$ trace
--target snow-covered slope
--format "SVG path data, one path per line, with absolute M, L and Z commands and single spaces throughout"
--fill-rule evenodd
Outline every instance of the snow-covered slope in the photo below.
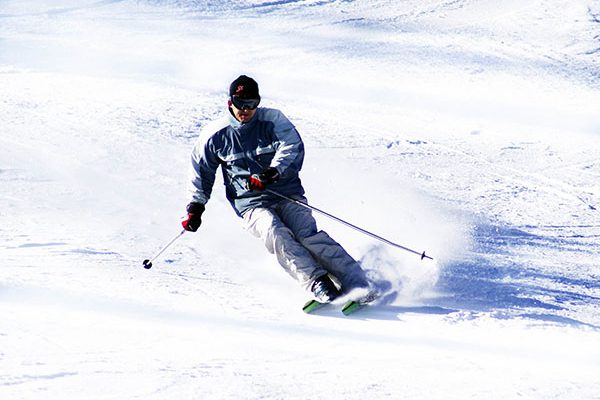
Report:
M 262 1 L 4 0 L 0 10 L 0 399 L 176 399 L 329 399 L 600 398 L 600 274 L 598 246 L 600 235 L 600 4 L 596 1 L 388 1 Z M 187 201 L 184 190 L 189 151 L 202 126 L 225 111 L 227 84 L 242 72 L 259 80 L 264 105 L 283 109 L 303 135 L 308 153 L 302 176 L 310 203 L 389 239 L 434 256 L 433 263 L 387 246 L 324 218 L 318 222 L 373 273 L 390 282 L 385 304 L 345 317 L 333 309 L 309 317 L 300 311 L 308 295 L 284 274 L 258 241 L 244 232 L 217 184 L 199 233 L 185 235 L 147 271 L 140 265 L 177 234 Z

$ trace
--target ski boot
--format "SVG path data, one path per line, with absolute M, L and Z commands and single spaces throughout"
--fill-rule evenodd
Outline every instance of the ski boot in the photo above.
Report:
M 317 278 L 313 283 L 311 287 L 311 290 L 316 299 L 321 303 L 330 303 L 340 295 L 340 292 L 331 279 L 327 274 L 325 274 Z

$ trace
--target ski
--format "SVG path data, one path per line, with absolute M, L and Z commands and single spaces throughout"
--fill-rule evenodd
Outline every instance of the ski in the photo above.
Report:
M 350 300 L 344 304 L 341 310 L 344 315 L 347 316 L 351 315 L 353 313 L 361 308 L 366 305 L 366 303 L 362 303 L 358 301 L 352 300 Z
M 353 300 L 349 300 L 344 303 L 341 308 L 342 313 L 346 316 L 350 315 L 362 308 L 368 305 L 375 300 L 375 296 L 371 295 L 360 299 Z M 323 303 L 318 301 L 314 299 L 312 299 L 305 303 L 302 309 L 305 313 L 309 314 L 325 306 L 330 305 L 336 305 L 332 303 Z
M 314 299 L 312 299 L 305 303 L 305 304 L 302 309 L 304 312 L 308 314 L 322 307 L 328 303 L 322 303 Z
M 363 303 L 359 301 L 354 300 L 350 300 L 343 304 L 341 310 L 344 315 L 348 316 L 360 309 L 369 303 Z M 318 301 L 313 299 L 306 302 L 302 309 L 305 313 L 309 314 L 324 307 L 333 303 L 322 303 Z

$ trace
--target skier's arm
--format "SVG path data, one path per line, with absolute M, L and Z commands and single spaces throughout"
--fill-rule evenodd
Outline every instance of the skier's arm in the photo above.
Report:
M 183 228 L 188 231 L 195 232 L 200 226 L 202 221 L 201 217 L 205 209 L 205 205 L 209 199 L 215 179 L 216 171 L 219 165 L 213 151 L 211 151 L 208 141 L 199 140 L 192 151 L 191 160 L 191 166 L 189 170 L 190 179 L 188 188 L 191 195 L 191 200 L 186 209 L 188 214 L 188 218 L 182 222 Z
M 304 146 L 301 138 L 295 127 L 292 124 L 282 113 L 276 122 L 274 132 L 276 139 L 274 145 L 276 152 L 271 162 L 270 166 L 276 168 L 281 176 L 284 176 L 298 173 L 302 165 L 304 154 Z
M 216 171 L 219 165 L 218 160 L 214 152 L 211 148 L 211 144 L 209 140 L 204 141 L 201 138 L 195 146 L 191 155 L 191 163 L 189 171 L 189 179 L 188 190 L 191 196 L 190 203 L 198 203 L 203 205 L 207 203 L 211 194 L 215 179 Z

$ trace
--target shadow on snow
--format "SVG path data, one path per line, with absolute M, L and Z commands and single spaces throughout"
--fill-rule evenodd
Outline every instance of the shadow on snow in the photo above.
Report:
M 569 270 L 577 270 L 577 258 L 570 256 L 577 252 L 586 256 L 594 255 L 590 244 L 573 239 L 566 239 L 562 237 L 536 235 L 518 229 L 489 226 L 479 226 L 475 231 L 476 253 L 467 260 L 446 265 L 441 272 L 436 288 L 442 294 L 432 302 L 438 306 L 448 309 L 490 313 L 498 319 L 523 318 L 580 326 L 586 326 L 600 329 L 597 312 L 600 308 L 600 297 L 596 296 L 600 288 L 600 283 L 596 276 L 585 277 L 584 272 L 575 277 L 568 275 Z M 535 251 L 536 258 L 520 255 L 519 251 L 528 252 Z M 559 255 L 563 263 L 551 258 Z M 572 264 L 563 269 L 559 268 L 565 263 Z

